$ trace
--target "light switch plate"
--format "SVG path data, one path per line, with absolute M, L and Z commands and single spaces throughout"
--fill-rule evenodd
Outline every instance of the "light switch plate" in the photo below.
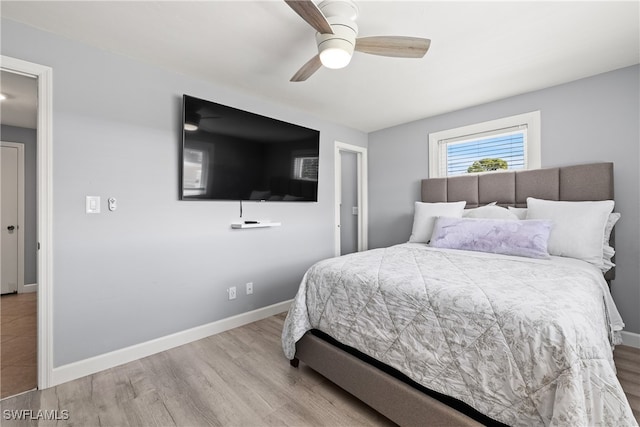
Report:
M 96 213 L 100 213 L 100 196 L 86 196 L 86 213 L 91 214 Z

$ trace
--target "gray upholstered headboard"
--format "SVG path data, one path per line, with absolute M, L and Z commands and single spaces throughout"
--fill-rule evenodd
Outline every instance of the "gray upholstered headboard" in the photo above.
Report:
M 421 197 L 423 202 L 452 202 L 466 200 L 468 209 L 494 202 L 504 206 L 526 207 L 527 196 L 546 200 L 581 201 L 614 200 L 613 163 L 597 163 L 541 169 L 472 174 L 443 178 L 423 179 L 421 185 Z M 604 277 L 611 281 L 615 276 L 615 269 L 611 269 Z
M 526 197 L 532 197 L 549 200 L 578 201 L 601 200 L 614 200 L 613 163 L 602 163 L 589 164 L 540 169 L 471 174 L 445 178 L 422 179 L 421 193 L 423 202 L 442 202 L 467 201 L 467 209 L 497 201 L 498 205 L 507 206 L 526 207 Z

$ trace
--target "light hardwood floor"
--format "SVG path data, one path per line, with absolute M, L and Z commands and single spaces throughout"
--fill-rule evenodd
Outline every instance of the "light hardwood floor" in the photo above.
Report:
M 618 378 L 625 392 L 636 419 L 640 425 L 640 349 L 627 346 L 617 346 L 614 352 L 614 357 L 616 365 Z
M 1 416 L 8 410 L 32 410 L 34 415 L 40 410 L 68 410 L 68 421 L 31 423 L 0 420 L 2 427 L 33 425 L 118 426 L 287 426 L 317 425 L 338 426 L 392 425 L 394 424 L 302 364 L 298 369 L 292 368 L 282 353 L 280 341 L 284 314 L 282 314 L 92 375 L 45 390 L 26 393 L 0 402 Z
M 12 294 L 0 296 L 0 399 L 22 392 L 33 389 L 37 386 L 37 293 L 24 293 L 22 294 Z
M 63 410 L 68 411 L 69 420 L 30 422 L 0 421 L 3 427 L 32 425 L 59 426 L 270 426 L 390 426 L 394 424 L 302 364 L 299 369 L 291 368 L 281 352 L 280 337 L 284 318 L 282 314 L 89 376 L 42 391 L 31 392 L 0 402 L 2 417 L 9 410 L 31 410 L 34 418 L 39 410 L 58 410 L 58 418 L 64 418 Z M 615 351 L 620 378 L 638 418 L 640 412 L 640 350 L 622 346 Z

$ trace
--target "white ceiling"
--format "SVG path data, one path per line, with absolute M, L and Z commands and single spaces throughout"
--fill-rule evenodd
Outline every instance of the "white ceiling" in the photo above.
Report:
M 0 93 L 4 94 L 7 98 L 0 102 L 0 123 L 4 125 L 8 125 L 26 128 L 35 129 L 37 125 L 37 113 L 36 109 L 37 101 L 37 82 L 34 78 L 5 71 L 0 72 Z
M 356 52 L 350 66 L 340 70 L 321 69 L 306 82 L 289 83 L 290 76 L 317 52 L 312 29 L 282 1 L 149 1 L 85 2 L 29 1 L 17 2 L 2 0 L 2 16 L 97 47 L 229 87 L 306 111 L 322 118 L 367 132 L 559 84 L 635 64 L 640 63 L 640 1 L 545 2 L 499 1 L 359 1 L 360 15 L 357 21 L 361 35 L 403 35 L 429 38 L 433 43 L 423 59 L 385 58 Z

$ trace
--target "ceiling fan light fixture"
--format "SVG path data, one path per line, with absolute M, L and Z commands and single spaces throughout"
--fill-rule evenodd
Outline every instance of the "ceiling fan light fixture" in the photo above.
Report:
M 327 18 L 327 22 L 331 25 L 334 34 L 326 34 L 316 33 L 316 39 L 320 60 L 323 66 L 332 69 L 337 69 L 345 67 L 349 64 L 354 51 L 358 28 L 354 21 L 340 16 L 332 16 Z
M 185 131 L 193 132 L 198 130 L 201 117 L 200 114 L 193 112 L 186 112 L 185 114 L 184 127 L 183 127 Z
M 353 46 L 351 46 L 351 51 L 345 48 L 344 43 L 337 43 L 339 42 L 345 42 L 341 40 L 331 40 L 324 43 L 319 47 L 320 51 L 319 56 L 320 56 L 320 60 L 325 67 L 332 69 L 338 69 L 346 67 L 349 63 L 351 59 L 353 50 Z

